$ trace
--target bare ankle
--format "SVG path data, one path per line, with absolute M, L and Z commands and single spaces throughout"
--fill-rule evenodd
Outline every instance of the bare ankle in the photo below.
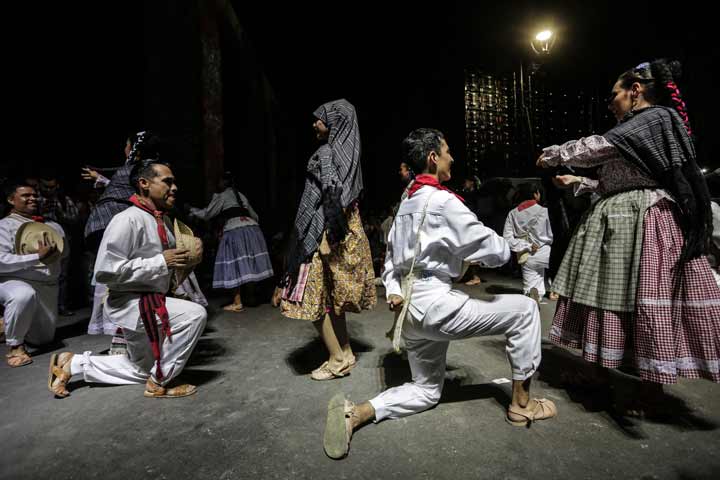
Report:
M 518 406 L 523 409 L 527 407 L 530 401 L 530 378 L 525 380 L 513 380 L 512 389 L 512 395 L 511 406 Z
M 331 355 L 328 360 L 329 364 L 334 365 L 341 365 L 345 363 L 345 359 L 346 359 L 345 355 L 341 354 L 337 355 Z
M 372 405 L 368 401 L 354 406 L 351 417 L 351 425 L 353 430 L 355 430 L 366 423 L 373 420 L 375 417 L 375 411 Z

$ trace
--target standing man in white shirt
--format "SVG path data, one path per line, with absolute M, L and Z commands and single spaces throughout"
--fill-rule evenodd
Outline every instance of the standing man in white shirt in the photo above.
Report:
M 195 393 L 196 387 L 190 384 L 170 386 L 170 382 L 181 373 L 204 328 L 207 315 L 204 307 L 195 303 L 166 296 L 176 269 L 188 265 L 188 250 L 175 249 L 175 240 L 164 214 L 174 206 L 177 189 L 174 176 L 169 167 L 155 160 L 142 160 L 134 166 L 129 179 L 138 192 L 129 199 L 132 206 L 114 216 L 105 230 L 99 250 L 95 267 L 95 280 L 108 286 L 109 294 L 104 306 L 104 313 L 112 323 L 121 328 L 128 344 L 128 355 L 93 356 L 89 351 L 79 356 L 67 351 L 51 357 L 48 387 L 57 397 L 65 397 L 69 395 L 66 385 L 73 375 L 83 374 L 86 382 L 117 384 L 132 384 L 145 383 L 144 396 L 155 398 L 183 397 Z
M 521 266 L 523 279 L 523 293 L 529 296 L 539 303 L 540 299 L 545 296 L 545 271 L 549 265 L 553 235 L 547 209 L 539 204 L 541 196 L 538 186 L 532 183 L 519 184 L 516 200 L 520 202 L 517 207 L 509 212 L 504 226 L 503 235 L 511 250 L 517 254 L 518 262 Z
M 443 134 L 435 129 L 416 129 L 403 141 L 404 159 L 420 172 L 399 209 L 390 233 L 383 279 L 390 309 L 397 312 L 407 302 L 407 319 L 400 327 L 412 374 L 412 382 L 387 390 L 369 401 L 355 405 L 339 393 L 330 400 L 324 439 L 325 453 L 332 458 L 343 458 L 347 453 L 353 430 L 370 420 L 377 422 L 387 418 L 398 418 L 423 411 L 437 404 L 443 388 L 446 356 L 450 341 L 478 336 L 503 334 L 506 338 L 506 349 L 512 371 L 512 400 L 506 416 L 507 421 L 515 425 L 526 425 L 535 420 L 545 419 L 556 415 L 556 407 L 550 400 L 530 398 L 530 381 L 540 363 L 541 355 L 540 318 L 537 304 L 524 295 L 500 295 L 489 301 L 470 299 L 467 294 L 452 289 L 452 279 L 461 276 L 464 262 L 482 264 L 488 267 L 499 267 L 508 261 L 510 253 L 506 242 L 492 230 L 484 226 L 463 203 L 462 199 L 441 184 L 449 180 L 453 160 Z M 403 291 L 411 291 L 410 298 L 403 298 Z

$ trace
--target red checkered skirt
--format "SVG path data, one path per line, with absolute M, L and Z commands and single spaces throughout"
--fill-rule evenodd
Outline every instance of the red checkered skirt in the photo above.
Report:
M 689 378 L 703 378 L 720 383 L 720 290 L 714 279 L 709 262 L 703 257 L 690 261 L 681 272 L 679 292 L 673 297 L 673 268 L 681 253 L 683 238 L 672 202 L 663 199 L 646 211 L 635 312 L 613 312 L 583 305 L 563 296 L 559 299 L 550 334 L 550 340 L 558 345 L 581 349 L 584 359 L 607 368 L 616 368 L 624 363 L 634 365 L 643 380 L 666 384 L 676 383 L 678 376 Z

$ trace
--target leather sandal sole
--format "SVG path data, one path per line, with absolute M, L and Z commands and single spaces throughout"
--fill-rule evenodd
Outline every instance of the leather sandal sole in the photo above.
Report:
M 331 398 L 328 405 L 328 411 L 323 440 L 323 444 L 324 450 L 327 456 L 333 459 L 341 459 L 347 455 L 349 448 L 347 425 L 345 413 L 345 398 L 343 394 L 339 393 Z

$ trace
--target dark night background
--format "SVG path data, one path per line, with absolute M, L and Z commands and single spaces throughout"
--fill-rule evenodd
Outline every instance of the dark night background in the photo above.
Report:
M 718 57 L 712 30 L 703 26 L 710 9 L 692 1 L 665 8 L 654 2 L 441 2 L 436 4 L 351 2 L 334 4 L 231 1 L 242 31 L 221 27 L 225 167 L 240 177 L 240 187 L 258 211 L 267 234 L 280 230 L 293 217 L 302 186 L 304 165 L 316 147 L 311 126 L 313 109 L 325 102 L 343 96 L 356 105 L 362 137 L 366 208 L 384 208 L 398 199 L 401 189 L 397 176 L 400 140 L 414 127 L 430 126 L 444 130 L 454 154 L 456 181 L 464 175 L 464 66 L 476 65 L 493 72 L 508 72 L 533 59 L 527 40 L 540 25 L 552 25 L 560 36 L 550 57 L 542 60 L 541 74 L 558 85 L 593 85 L 604 95 L 621 71 L 655 57 L 675 57 L 684 63 L 683 90 L 696 134 L 701 165 L 716 169 L 719 147 L 713 60 Z M 72 191 L 82 165 L 117 166 L 123 161 L 122 150 L 126 134 L 142 129 L 156 130 L 168 139 L 165 157 L 174 164 L 184 198 L 199 206 L 210 194 L 202 168 L 200 8 L 196 0 L 82 3 L 20 13 L 10 17 L 30 20 L 13 36 L 5 65 L 10 150 L 4 155 L 2 172 L 9 175 L 55 169 Z M 264 75 L 272 90 L 271 112 L 258 99 L 259 81 Z M 535 175 L 534 166 L 519 158 L 525 175 Z

